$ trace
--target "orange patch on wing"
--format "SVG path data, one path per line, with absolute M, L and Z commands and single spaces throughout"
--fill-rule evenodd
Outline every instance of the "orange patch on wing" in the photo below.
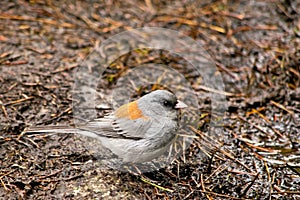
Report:
M 144 118 L 147 119 L 147 117 L 143 115 L 142 111 L 138 108 L 138 105 L 136 101 L 132 101 L 134 102 L 131 102 L 122 106 L 115 111 L 115 113 L 116 117 L 123 118 L 127 118 L 133 120 L 140 118 Z

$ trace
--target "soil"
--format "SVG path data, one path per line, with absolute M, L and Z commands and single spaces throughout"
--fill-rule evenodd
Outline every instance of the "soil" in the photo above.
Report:
M 155 0 L 151 1 L 54 1 L 26 0 L 12 1 L 5 0 L 0 3 L 0 175 L 0 199 L 262 199 L 300 199 L 300 12 L 300 1 L 283 0 L 261 1 L 228 1 L 224 0 L 208 1 L 182 1 L 162 2 Z M 85 138 L 70 134 L 25 134 L 24 130 L 29 127 L 41 125 L 72 125 L 76 122 L 74 106 L 77 102 L 74 98 L 74 85 L 77 80 L 78 70 L 83 62 L 98 45 L 115 35 L 134 28 L 159 27 L 177 31 L 196 40 L 209 54 L 218 68 L 213 76 L 222 76 L 225 90 L 217 91 L 205 84 L 201 78 L 185 60 L 167 51 L 148 49 L 133 50 L 119 57 L 106 68 L 97 90 L 98 99 L 96 107 L 98 118 L 109 112 L 108 107 L 112 107 L 108 97 L 114 90 L 119 79 L 127 72 L 143 64 L 164 64 L 180 72 L 191 86 L 199 102 L 199 113 L 196 126 L 187 131 L 195 137 L 187 150 L 167 166 L 152 172 L 140 173 L 115 170 L 104 165 L 87 146 Z M 226 97 L 226 111 L 220 114 L 213 109 L 211 94 L 220 94 Z M 159 83 L 130 90 L 131 98 L 136 98 L 151 90 L 159 88 Z M 211 130 L 219 130 L 223 131 L 215 137 L 209 134 Z M 114 51 L 108 53 L 113 56 Z

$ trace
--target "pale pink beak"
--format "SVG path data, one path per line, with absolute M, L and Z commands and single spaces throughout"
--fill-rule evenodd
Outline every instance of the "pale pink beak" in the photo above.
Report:
M 186 104 L 181 101 L 177 100 L 177 104 L 175 106 L 176 109 L 180 109 L 188 107 Z

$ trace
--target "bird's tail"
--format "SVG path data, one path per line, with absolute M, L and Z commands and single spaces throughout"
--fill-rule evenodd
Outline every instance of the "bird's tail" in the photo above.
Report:
M 30 127 L 24 130 L 23 132 L 26 134 L 32 135 L 34 134 L 49 133 L 53 133 L 60 134 L 58 133 L 73 134 L 80 134 L 85 136 L 97 138 L 97 135 L 94 133 L 90 131 L 84 130 L 70 126 L 58 125 L 56 126 L 42 126 Z
M 69 126 L 59 125 L 55 126 L 42 126 L 30 127 L 24 130 L 25 133 L 76 133 L 77 129 L 73 127 Z

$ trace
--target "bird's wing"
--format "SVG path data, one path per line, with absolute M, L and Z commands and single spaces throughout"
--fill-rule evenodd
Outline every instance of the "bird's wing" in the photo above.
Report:
M 147 131 L 150 127 L 152 123 L 153 122 L 149 119 L 143 118 L 139 118 L 131 120 L 130 120 L 126 118 L 117 118 L 113 115 L 110 115 L 103 118 L 96 119 L 87 123 L 86 125 L 78 127 L 80 130 L 89 131 L 101 137 L 102 136 L 115 138 L 134 139 L 136 140 L 144 138 L 144 136 Z
M 153 120 L 150 118 L 144 115 L 138 107 L 137 101 L 133 101 L 120 107 L 114 112 L 110 115 L 106 116 L 103 118 L 97 119 L 90 122 L 83 127 L 80 127 L 80 129 L 90 131 L 99 135 L 105 135 L 106 137 L 110 137 L 135 139 L 137 140 L 145 137 L 149 129 L 153 124 Z

